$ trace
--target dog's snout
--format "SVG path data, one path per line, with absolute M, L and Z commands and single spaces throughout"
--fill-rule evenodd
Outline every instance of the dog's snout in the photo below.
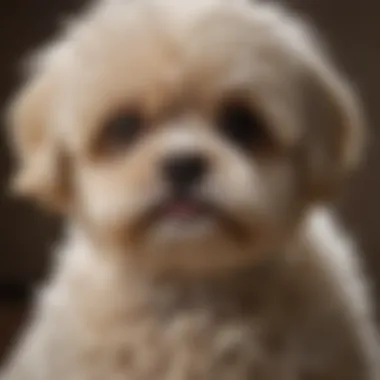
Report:
M 168 157 L 163 164 L 163 174 L 165 179 L 176 189 L 184 189 L 195 184 L 200 181 L 207 171 L 208 167 L 207 159 L 198 153 L 188 153 L 184 154 L 179 154 Z

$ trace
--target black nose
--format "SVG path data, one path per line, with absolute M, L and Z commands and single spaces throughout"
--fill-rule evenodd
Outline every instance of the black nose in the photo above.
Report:
M 173 186 L 175 190 L 184 190 L 200 181 L 206 172 L 207 170 L 207 160 L 201 155 L 197 153 L 189 153 L 185 154 L 183 153 L 168 157 L 164 162 L 163 167 L 163 173 L 166 180 Z

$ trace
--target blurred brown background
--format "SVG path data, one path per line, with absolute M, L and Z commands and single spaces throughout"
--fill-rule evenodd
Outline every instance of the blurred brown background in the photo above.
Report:
M 375 288 L 380 289 L 380 199 L 380 174 L 378 170 L 380 162 L 380 130 L 377 126 L 380 121 L 379 87 L 380 83 L 380 25 L 379 21 L 380 9 L 380 0 L 286 0 L 302 14 L 310 18 L 327 40 L 336 59 L 346 71 L 360 90 L 368 111 L 371 133 L 370 145 L 366 164 L 356 178 L 339 206 L 347 226 L 358 235 L 360 245 L 366 254 L 367 267 L 374 281 Z M 11 167 L 11 160 L 2 132 L 0 138 L 0 356 L 22 320 L 29 296 L 28 292 L 39 279 L 43 278 L 48 262 L 48 251 L 57 235 L 57 222 L 50 216 L 44 215 L 30 205 L 13 200 L 6 195 L 6 187 Z M 54 32 L 65 18 L 84 4 L 86 0 L 1 0 L 0 21 L 0 101 L 3 106 L 20 79 L 18 75 L 20 63 L 25 55 Z

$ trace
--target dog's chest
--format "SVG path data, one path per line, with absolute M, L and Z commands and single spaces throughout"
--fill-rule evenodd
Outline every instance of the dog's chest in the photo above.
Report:
M 71 310 L 75 311 L 67 321 L 67 313 L 59 313 L 61 321 L 60 334 L 62 343 L 58 359 L 56 355 L 57 342 L 52 344 L 50 364 L 56 361 L 61 369 L 57 372 L 66 375 L 61 379 L 96 380 L 284 380 L 293 380 L 295 371 L 294 324 L 293 311 L 288 292 L 282 291 L 285 287 L 267 282 L 266 290 L 252 285 L 251 275 L 246 281 L 241 280 L 222 286 L 203 286 L 193 289 L 170 292 L 155 289 L 147 294 L 141 291 L 125 293 L 108 290 L 121 288 L 116 286 L 100 288 L 101 291 L 80 293 L 82 288 L 77 288 L 68 298 Z M 52 368 L 52 374 L 58 373 Z
M 110 326 L 100 334 L 89 338 L 79 354 L 82 358 L 77 363 L 82 368 L 75 368 L 74 373 L 84 373 L 80 380 L 120 380 L 236 380 L 278 380 L 280 375 L 285 380 L 291 378 L 293 361 L 290 356 L 289 341 L 284 334 L 272 334 L 265 322 L 261 323 L 259 319 L 215 318 L 206 309 L 176 315 L 176 316 L 163 321 L 152 318 L 130 321 L 126 324 L 117 324 Z

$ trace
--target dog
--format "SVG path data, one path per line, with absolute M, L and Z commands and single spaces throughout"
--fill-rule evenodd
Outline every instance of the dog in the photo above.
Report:
M 336 66 L 313 28 L 285 7 L 256 1 L 236 0 L 103 0 L 88 7 L 49 45 L 36 53 L 30 63 L 28 78 L 9 106 L 9 138 L 18 163 L 12 185 L 16 193 L 31 199 L 63 216 L 66 221 L 65 233 L 56 253 L 52 274 L 40 288 L 30 320 L 3 368 L 3 380 L 254 380 L 379 380 L 377 335 L 368 287 L 354 243 L 337 220 L 331 205 L 359 163 L 365 140 L 365 120 L 356 91 Z

